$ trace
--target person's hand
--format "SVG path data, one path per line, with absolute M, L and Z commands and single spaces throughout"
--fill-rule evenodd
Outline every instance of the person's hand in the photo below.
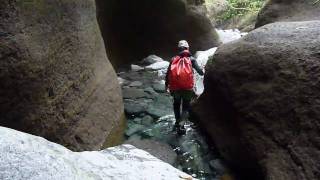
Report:
M 169 86 L 165 86 L 165 88 L 166 92 L 170 93 L 170 91 L 168 87 Z

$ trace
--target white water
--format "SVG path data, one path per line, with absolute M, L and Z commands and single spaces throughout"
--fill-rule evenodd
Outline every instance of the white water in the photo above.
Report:
M 217 32 L 222 43 L 224 44 L 238 39 L 248 34 L 249 33 L 243 33 L 241 32 L 237 29 L 232 29 L 224 30 L 216 29 Z
M 221 41 L 223 44 L 239 39 L 247 34 L 248 33 L 242 33 L 237 29 L 222 30 L 216 29 L 217 32 Z M 217 46 L 206 51 L 198 51 L 195 55 L 196 58 L 199 65 L 202 69 L 206 69 L 203 67 L 205 67 L 210 57 L 212 57 L 215 53 L 218 48 Z M 195 84 L 194 90 L 197 96 L 201 95 L 203 93 L 204 89 L 204 85 L 203 83 L 204 77 L 194 72 Z
M 207 63 L 210 57 L 214 55 L 217 49 L 217 46 L 206 51 L 198 51 L 195 55 L 195 56 L 197 60 L 198 65 L 204 70 Z M 194 74 L 195 83 L 194 90 L 197 96 L 201 95 L 202 94 L 204 90 L 204 86 L 203 82 L 204 78 L 197 73 L 194 73 Z

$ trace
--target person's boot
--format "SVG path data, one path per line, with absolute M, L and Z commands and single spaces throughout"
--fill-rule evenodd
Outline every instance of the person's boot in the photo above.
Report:
M 179 119 L 181 118 L 177 119 L 177 117 L 174 125 L 173 128 L 174 132 L 175 131 L 179 129 L 180 125 L 179 124 L 181 120 Z
M 181 117 L 181 121 L 188 121 L 189 117 L 189 112 L 187 111 L 183 111 Z
M 179 128 L 179 124 L 177 123 L 175 123 L 173 127 L 173 130 L 178 130 Z
M 184 135 L 186 132 L 186 130 L 184 126 L 185 125 L 185 121 L 180 121 L 182 122 L 179 122 L 177 131 L 178 135 Z

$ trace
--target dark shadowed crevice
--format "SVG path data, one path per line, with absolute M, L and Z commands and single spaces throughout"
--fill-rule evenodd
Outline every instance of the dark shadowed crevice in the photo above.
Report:
M 132 62 L 138 61 L 151 54 L 156 54 L 165 58 L 173 56 L 176 50 L 176 45 L 178 40 L 185 39 L 189 41 L 192 46 L 192 50 L 204 50 L 212 47 L 216 45 L 215 32 L 211 26 L 210 21 L 195 10 L 191 10 L 182 0 L 138 0 L 134 1 L 130 0 L 97 0 L 97 9 L 100 26 L 105 42 L 108 55 L 113 65 L 116 67 L 128 65 Z

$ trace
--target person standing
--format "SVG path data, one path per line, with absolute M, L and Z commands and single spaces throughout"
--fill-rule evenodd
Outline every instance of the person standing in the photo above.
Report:
M 185 120 L 189 113 L 191 101 L 195 94 L 193 90 L 194 85 L 193 72 L 194 68 L 199 74 L 203 76 L 204 74 L 202 70 L 199 66 L 195 58 L 191 54 L 189 50 L 189 43 L 185 40 L 180 40 L 178 46 L 179 54 L 172 58 L 169 66 L 167 71 L 165 84 L 167 92 L 170 92 L 173 97 L 173 103 L 175 118 L 176 120 L 174 128 L 179 128 L 179 125 L 182 119 Z M 181 109 L 181 104 L 182 106 L 182 112 Z

